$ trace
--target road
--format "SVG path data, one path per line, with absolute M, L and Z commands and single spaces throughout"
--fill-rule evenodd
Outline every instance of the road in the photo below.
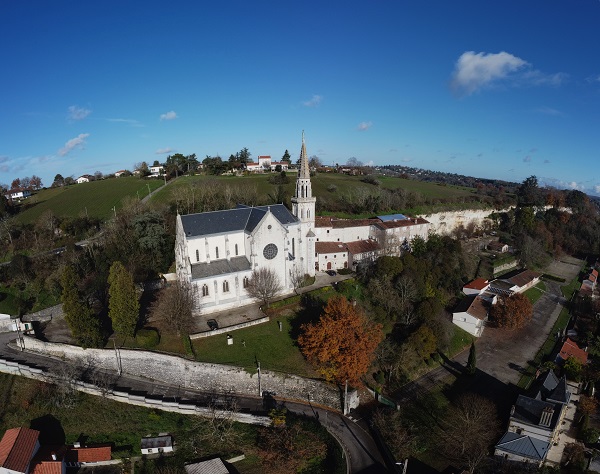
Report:
M 386 473 L 385 461 L 376 444 L 365 427 L 338 412 L 306 402 L 284 400 L 275 396 L 267 400 L 259 397 L 243 396 L 235 396 L 236 402 L 241 412 L 264 416 L 271 407 L 270 404 L 276 403 L 295 413 L 313 417 L 333 435 L 343 447 L 347 460 L 349 473 L 356 474 Z M 150 380 L 121 375 L 113 374 L 111 380 L 113 389 L 134 392 L 139 395 L 146 394 L 155 398 L 162 398 L 169 401 L 178 400 L 195 403 L 204 407 L 214 399 L 215 394 L 191 390 Z M 50 373 L 56 373 L 65 363 L 61 360 L 27 352 L 21 352 L 14 348 L 14 344 L 9 345 L 9 341 L 16 339 L 16 333 L 0 333 L 0 354 L 1 358 L 34 366 Z

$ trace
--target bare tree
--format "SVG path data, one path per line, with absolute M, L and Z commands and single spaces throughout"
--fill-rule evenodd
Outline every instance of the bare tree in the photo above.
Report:
M 298 288 L 302 287 L 306 279 L 306 275 L 296 269 L 297 270 L 290 270 L 290 281 L 292 285 L 295 292 L 297 293 Z
M 260 300 L 268 308 L 270 302 L 274 296 L 282 290 L 282 287 L 278 277 L 274 271 L 265 267 L 263 267 L 258 270 L 254 270 L 246 288 L 247 293 L 253 298 Z
M 192 312 L 194 308 L 194 304 L 192 288 L 189 282 L 178 280 L 160 291 L 155 302 L 151 305 L 150 312 L 152 319 L 159 321 L 161 328 L 167 332 L 173 332 L 173 330 L 178 334 L 189 334 L 193 326 L 193 321 Z

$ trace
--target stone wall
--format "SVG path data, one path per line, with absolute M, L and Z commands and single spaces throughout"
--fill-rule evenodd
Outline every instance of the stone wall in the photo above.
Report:
M 123 373 L 174 385 L 208 392 L 229 393 L 233 392 L 240 395 L 258 395 L 258 375 L 249 373 L 241 368 L 217 364 L 202 363 L 164 354 L 126 349 L 85 349 L 65 344 L 43 342 L 31 337 L 24 337 L 25 349 L 31 351 L 108 370 L 118 371 L 117 353 Z M 305 401 L 309 399 L 313 402 L 341 410 L 341 394 L 337 388 L 317 380 L 263 370 L 261 370 L 261 390 L 276 393 L 278 397 Z M 349 408 L 355 408 L 359 404 L 358 394 L 354 390 L 349 396 Z

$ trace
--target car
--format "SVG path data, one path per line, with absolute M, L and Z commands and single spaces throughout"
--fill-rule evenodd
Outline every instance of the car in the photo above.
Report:
M 330 276 L 336 276 L 337 274 L 337 272 L 333 270 L 327 270 L 326 273 Z
M 219 327 L 217 321 L 214 319 L 209 319 L 207 322 L 207 324 L 211 331 L 212 330 L 217 330 Z

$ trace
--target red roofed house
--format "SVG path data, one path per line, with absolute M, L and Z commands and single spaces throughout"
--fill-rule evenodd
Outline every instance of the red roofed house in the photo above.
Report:
M 489 286 L 488 280 L 481 278 L 476 278 L 463 286 L 463 293 L 466 295 L 479 294 L 485 291 Z
M 96 463 L 111 460 L 111 455 L 112 449 L 110 444 L 102 444 L 91 446 L 82 446 L 77 442 L 73 447 L 69 447 L 65 457 L 65 460 L 69 466 L 78 466 L 89 463 Z
M 453 323 L 476 337 L 480 337 L 483 331 L 485 322 L 488 318 L 488 306 L 485 300 L 477 294 L 470 294 L 461 300 L 453 312 Z
M 39 431 L 21 427 L 23 428 L 13 428 L 6 431 L 0 443 L 0 474 L 29 474 L 31 460 L 38 451 L 40 447 L 38 439 L 39 435 Z
M 580 361 L 584 366 L 587 362 L 588 358 L 588 353 L 584 350 L 579 347 L 576 343 L 569 338 L 567 338 L 557 356 L 556 361 L 557 363 L 561 363 L 566 361 L 569 357 L 573 357 Z

